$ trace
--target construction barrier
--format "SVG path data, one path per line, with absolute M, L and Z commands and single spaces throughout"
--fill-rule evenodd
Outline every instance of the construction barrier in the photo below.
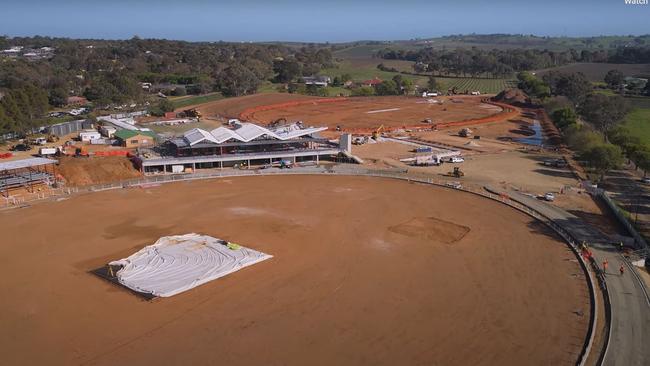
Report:
M 14 155 L 12 153 L 8 152 L 6 153 L 4 153 L 0 154 L 0 159 L 5 159 L 10 158 Z
M 101 157 L 116 156 L 130 157 L 131 156 L 131 152 L 126 150 L 114 150 L 110 151 L 97 151 L 92 154 L 92 155 Z

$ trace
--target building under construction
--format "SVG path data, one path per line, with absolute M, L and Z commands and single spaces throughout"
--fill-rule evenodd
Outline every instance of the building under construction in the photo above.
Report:
M 298 123 L 277 127 L 264 127 L 250 123 L 236 122 L 230 127 L 220 127 L 210 131 L 195 128 L 178 137 L 168 140 L 152 151 L 143 152 L 138 155 L 136 162 L 145 174 L 193 172 L 200 169 L 222 168 L 238 166 L 271 165 L 284 163 L 317 162 L 321 159 L 331 159 L 342 153 L 349 154 L 350 140 L 349 135 L 344 135 L 342 144 L 331 142 L 318 134 L 328 127 L 305 127 Z

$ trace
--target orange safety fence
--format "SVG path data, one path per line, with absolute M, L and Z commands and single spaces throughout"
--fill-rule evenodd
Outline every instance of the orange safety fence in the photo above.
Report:
M 12 153 L 8 152 L 6 153 L 4 153 L 0 154 L 0 159 L 5 159 L 10 158 L 14 155 Z
M 264 105 L 248 108 L 243 110 L 239 115 L 239 119 L 244 121 L 251 120 L 254 114 L 258 112 L 271 110 L 276 109 L 292 107 L 303 105 L 315 104 L 334 103 L 347 101 L 349 99 L 346 97 L 338 97 L 336 98 L 327 98 L 319 99 L 301 100 L 274 104 Z
M 129 151 L 125 150 L 115 150 L 113 151 L 97 151 L 93 153 L 93 155 L 98 156 L 106 157 L 107 156 L 130 156 L 131 154 Z

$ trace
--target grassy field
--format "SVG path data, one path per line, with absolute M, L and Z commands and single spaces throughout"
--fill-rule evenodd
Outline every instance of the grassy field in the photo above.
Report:
M 561 66 L 554 68 L 534 71 L 537 75 L 541 76 L 550 71 L 557 71 L 569 73 L 578 72 L 584 73 L 590 81 L 598 82 L 602 82 L 607 72 L 613 69 L 617 69 L 627 76 L 639 76 L 650 75 L 650 64 L 620 64 L 598 63 L 578 63 Z
M 624 126 L 628 128 L 632 134 L 636 135 L 644 141 L 650 142 L 650 106 L 647 108 L 637 108 L 628 114 Z
M 224 98 L 221 93 L 215 92 L 217 93 L 204 94 L 206 95 L 188 96 L 180 97 L 170 100 L 176 109 L 186 107 L 192 105 L 198 104 L 205 103 L 217 100 Z

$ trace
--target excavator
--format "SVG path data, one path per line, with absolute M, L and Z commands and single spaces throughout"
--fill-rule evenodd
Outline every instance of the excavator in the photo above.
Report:
M 383 123 L 381 126 L 374 131 L 372 133 L 372 138 L 376 140 L 381 136 L 381 132 L 383 131 L 384 127 Z
M 283 117 L 281 117 L 272 122 L 268 124 L 268 127 L 272 127 L 270 128 L 281 126 L 279 125 L 285 124 L 287 123 L 287 119 Z
M 196 118 L 200 119 L 202 116 L 202 114 L 195 108 L 191 108 L 193 109 L 188 109 L 183 111 L 183 114 L 187 117 L 192 118 Z
M 449 176 L 459 178 L 464 176 L 465 175 L 463 171 L 461 171 L 459 167 L 454 167 L 453 171 L 446 174 Z

